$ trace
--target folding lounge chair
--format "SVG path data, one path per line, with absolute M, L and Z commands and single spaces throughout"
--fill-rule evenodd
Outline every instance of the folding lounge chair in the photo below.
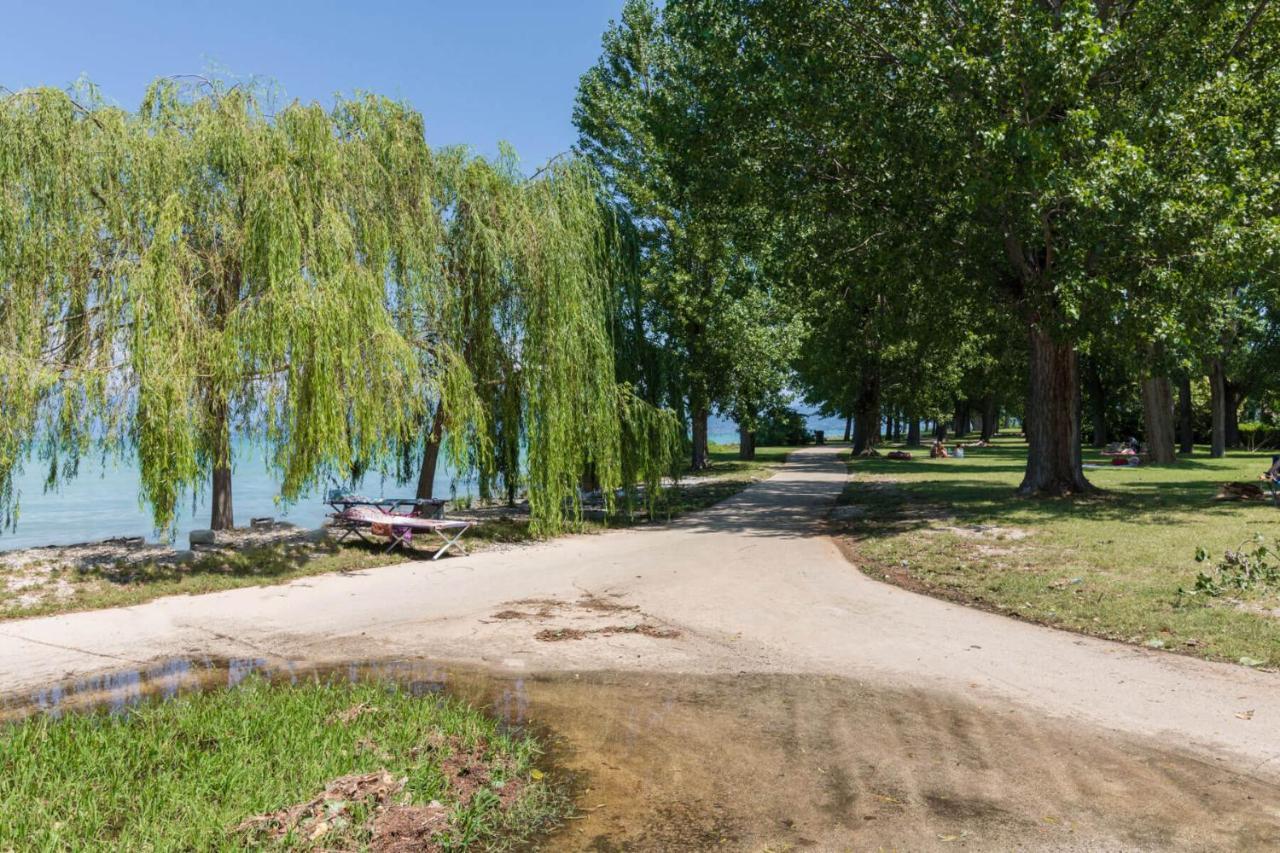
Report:
M 464 533 L 472 526 L 472 522 L 421 517 L 389 513 L 376 506 L 365 504 L 358 504 L 349 507 L 334 516 L 335 522 L 343 531 L 340 541 L 353 534 L 371 544 L 376 544 L 368 535 L 383 535 L 390 539 L 385 550 L 389 552 L 397 547 L 403 547 L 411 542 L 414 531 L 431 532 L 443 540 L 443 545 L 432 555 L 431 560 L 436 560 L 452 547 L 466 553 L 459 541 Z

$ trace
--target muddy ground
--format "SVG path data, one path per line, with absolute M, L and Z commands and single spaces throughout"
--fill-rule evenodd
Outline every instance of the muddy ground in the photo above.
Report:
M 548 763 L 576 793 L 579 814 L 542 848 L 599 851 L 732 850 L 1271 850 L 1280 848 L 1280 788 L 1180 750 L 1176 744 L 1110 735 L 1085 725 L 1048 720 L 1027 711 L 925 690 L 887 689 L 845 678 L 756 674 L 706 676 L 603 672 L 514 675 L 414 661 L 325 665 L 241 660 L 228 662 L 172 661 L 66 685 L 55 691 L 8 698 L 8 713 L 56 698 L 66 708 L 100 704 L 118 709 L 146 695 L 225 687 L 258 668 L 284 681 L 320 672 L 326 677 L 373 678 L 399 683 L 426 697 L 442 689 L 456 692 L 515 726 L 531 726 L 552 744 Z

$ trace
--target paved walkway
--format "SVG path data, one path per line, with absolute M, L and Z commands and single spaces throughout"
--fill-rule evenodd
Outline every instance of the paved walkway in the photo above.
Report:
M 518 670 L 647 670 L 696 673 L 778 672 L 840 675 L 887 686 L 907 686 L 1092 724 L 1126 735 L 1156 736 L 1263 778 L 1280 779 L 1280 679 L 1271 674 L 1076 636 L 925 597 L 864 577 L 821 532 L 818 524 L 847 479 L 834 447 L 796 453 L 776 476 L 703 513 L 660 527 L 570 537 L 511 550 L 299 580 L 286 585 L 164 599 L 134 607 L 0 623 L 0 691 L 7 692 L 77 675 L 190 653 L 325 659 L 418 655 Z M 680 632 L 677 638 L 602 632 L 577 641 L 545 642 L 534 637 L 541 630 L 631 627 L 639 623 Z M 1252 709 L 1249 721 L 1235 716 Z

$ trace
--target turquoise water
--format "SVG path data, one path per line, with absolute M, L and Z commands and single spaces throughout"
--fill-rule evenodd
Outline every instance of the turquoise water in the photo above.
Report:
M 0 531 L 0 550 L 88 542 L 116 536 L 144 536 L 150 541 L 164 541 L 155 531 L 149 511 L 139 504 L 139 476 L 136 467 L 128 462 L 87 460 L 81 466 L 80 476 L 49 492 L 44 492 L 44 472 L 37 463 L 31 465 L 16 479 L 20 496 L 19 515 L 16 529 Z M 237 450 L 233 471 L 233 503 L 236 525 L 246 527 L 251 517 L 269 516 L 307 528 L 319 527 L 330 510 L 322 501 L 326 489 L 318 489 L 287 506 L 279 501 L 279 483 L 265 465 L 259 452 L 246 447 Z M 209 527 L 208 488 L 203 493 L 179 503 L 175 543 L 184 548 L 189 530 Z M 363 494 L 376 497 L 412 495 L 416 482 L 402 487 L 371 473 L 358 487 Z M 469 495 L 473 484 L 465 480 L 457 482 L 442 463 L 435 482 L 435 495 L 444 497 Z
M 717 417 L 711 417 L 708 423 L 708 442 L 715 444 L 728 444 L 737 445 L 739 441 L 739 433 L 736 423 L 728 419 Z M 828 440 L 838 440 L 843 437 L 844 425 L 844 420 L 840 418 L 823 418 L 810 415 L 806 420 L 806 424 L 809 430 L 824 430 Z
M 16 482 L 20 497 L 17 529 L 0 531 L 0 550 L 80 543 L 121 536 L 144 536 L 150 541 L 159 541 L 148 510 L 139 504 L 139 481 L 137 468 L 128 462 L 85 460 L 78 477 L 49 492 L 43 491 L 44 471 L 38 462 L 29 463 Z M 288 507 L 279 502 L 279 483 L 264 465 L 260 452 L 246 446 L 238 448 L 233 473 L 233 501 L 236 525 L 245 526 L 252 517 L 269 516 L 307 528 L 320 527 L 329 509 L 323 502 L 324 489 L 305 495 Z M 191 529 L 207 528 L 209 520 L 208 490 L 179 504 L 174 542 L 184 547 Z M 474 493 L 474 482 L 458 478 L 442 462 L 434 485 L 438 497 L 463 497 Z M 399 486 L 372 473 L 360 485 L 361 492 L 372 497 L 412 495 L 414 484 Z M 739 438 L 735 423 L 720 417 L 709 422 L 709 441 L 722 444 L 736 444 Z M 825 429 L 829 437 L 839 438 L 844 430 L 842 420 L 809 418 L 809 429 Z

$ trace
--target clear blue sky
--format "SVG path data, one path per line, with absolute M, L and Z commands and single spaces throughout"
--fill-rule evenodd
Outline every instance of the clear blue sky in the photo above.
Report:
M 570 115 L 578 77 L 599 57 L 600 37 L 610 19 L 619 16 L 623 0 L 452 0 L 325 2 L 223 0 L 217 3 L 72 1 L 56 2 L 5 2 L 0 29 L 0 85 L 15 89 L 36 85 L 65 86 L 83 74 L 100 86 L 104 96 L 126 108 L 135 108 L 148 82 L 158 76 L 220 69 L 237 77 L 260 75 L 273 79 L 290 99 L 330 101 L 333 94 L 367 90 L 406 100 L 423 113 L 431 145 L 467 143 L 483 154 L 494 154 L 501 139 L 514 145 L 528 171 L 576 141 Z

